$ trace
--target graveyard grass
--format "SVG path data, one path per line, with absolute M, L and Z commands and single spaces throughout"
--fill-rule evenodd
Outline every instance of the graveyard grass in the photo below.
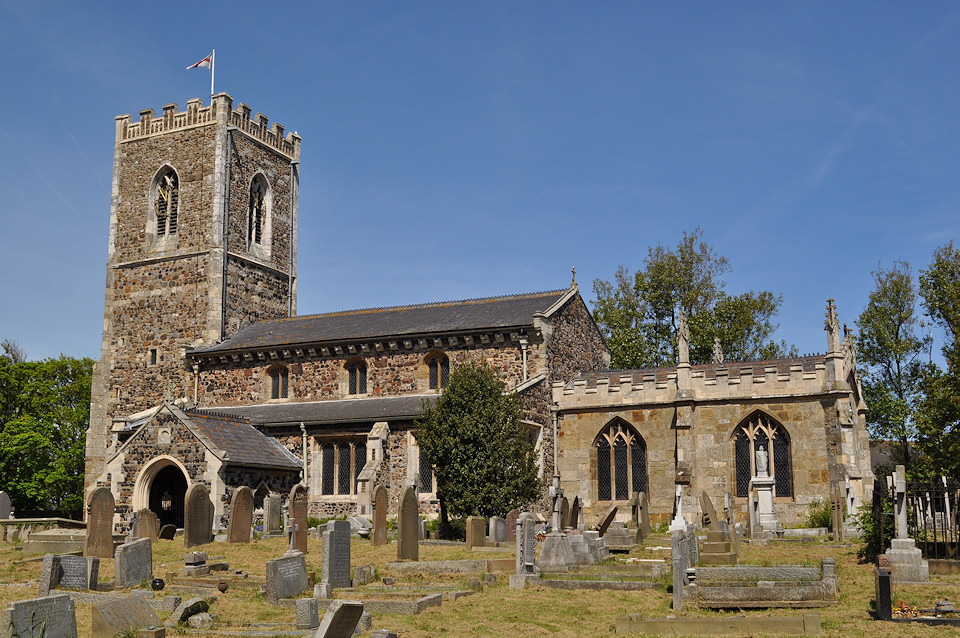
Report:
M 613 635 L 617 616 L 640 613 L 646 618 L 663 618 L 672 613 L 670 594 L 665 590 L 628 592 L 608 591 L 568 591 L 545 588 L 510 590 L 507 585 L 508 572 L 498 573 L 496 582 L 469 596 L 428 609 L 416 616 L 373 614 L 373 629 L 389 628 L 405 638 L 447 635 L 500 636 L 510 634 L 529 636 L 578 636 Z M 856 545 L 834 546 L 823 543 L 774 543 L 767 547 L 743 543 L 741 563 L 764 565 L 783 564 L 818 565 L 826 556 L 836 558 L 840 595 L 838 606 L 809 610 L 821 614 L 821 636 L 935 636 L 947 633 L 942 629 L 912 624 L 878 623 L 871 618 L 874 594 L 873 565 L 857 563 Z M 214 631 L 260 624 L 278 624 L 276 631 L 293 629 L 294 608 L 267 605 L 258 590 L 264 579 L 266 560 L 281 556 L 287 547 L 286 539 L 272 539 L 243 544 L 213 543 L 190 549 L 208 552 L 209 560 L 227 560 L 232 571 L 215 574 L 231 583 L 225 595 L 210 587 L 208 595 L 218 597 L 210 609 L 219 619 Z M 17 563 L 27 557 L 13 544 L 1 544 L 0 555 L 0 604 L 36 597 L 41 560 Z M 930 585 L 893 587 L 894 606 L 901 600 L 907 606 L 932 607 L 937 600 L 960 600 L 960 576 L 932 576 Z M 368 541 L 352 538 L 351 565 L 376 564 L 378 579 L 368 587 L 383 586 L 378 577 L 393 575 L 384 566 L 396 560 L 396 543 L 392 540 L 387 546 L 373 547 Z M 396 577 L 398 587 L 428 587 L 434 584 L 468 590 L 484 579 L 482 574 L 442 575 L 418 574 Z M 154 546 L 154 576 L 167 579 L 168 572 L 180 572 L 185 551 L 181 537 L 171 541 L 158 541 Z M 421 561 L 512 557 L 513 551 L 471 552 L 460 546 L 420 545 Z M 805 610 L 773 609 L 738 612 L 706 610 L 688 606 L 679 617 L 713 617 L 742 613 L 751 616 L 798 616 Z M 669 558 L 669 552 L 651 550 L 652 545 L 670 546 L 667 537 L 656 537 L 630 555 L 642 558 Z M 80 602 L 76 604 L 79 635 L 91 635 L 91 605 Z M 310 538 L 307 568 L 320 576 L 321 540 Z M 100 583 L 113 580 L 114 559 L 101 559 Z M 182 627 L 167 633 L 197 636 L 205 633 Z M 229 576 L 236 569 L 242 570 L 249 578 Z M 163 621 L 168 614 L 157 612 Z M 338 597 L 351 598 L 345 592 Z

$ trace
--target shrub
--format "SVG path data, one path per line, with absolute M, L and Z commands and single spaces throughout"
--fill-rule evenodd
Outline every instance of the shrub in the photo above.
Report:
M 831 503 L 818 500 L 810 503 L 806 521 L 806 526 L 812 528 L 832 528 L 833 522 L 832 508 Z

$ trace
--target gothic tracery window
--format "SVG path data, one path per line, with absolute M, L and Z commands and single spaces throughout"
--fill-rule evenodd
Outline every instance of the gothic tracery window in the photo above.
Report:
M 756 452 L 762 444 L 768 455 L 768 474 L 775 479 L 775 497 L 792 497 L 792 467 L 789 435 L 784 427 L 765 414 L 758 412 L 747 418 L 733 433 L 736 477 L 736 497 L 748 497 L 751 479 L 756 476 Z
M 154 211 L 156 219 L 156 234 L 157 238 L 176 234 L 178 225 L 179 181 L 176 173 L 171 167 L 165 167 L 157 177 L 155 181 L 154 206 Z
M 601 430 L 594 442 L 596 454 L 598 501 L 629 500 L 631 492 L 647 492 L 646 459 L 646 446 L 644 440 L 634 428 L 620 419 L 616 419 Z

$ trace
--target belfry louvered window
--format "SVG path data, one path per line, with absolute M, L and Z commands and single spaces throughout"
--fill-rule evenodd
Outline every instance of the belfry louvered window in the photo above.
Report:
M 643 439 L 632 426 L 618 419 L 604 427 L 595 439 L 597 478 L 597 497 L 600 501 L 629 499 L 632 492 L 647 492 L 646 447 Z
M 178 225 L 179 183 L 176 172 L 171 168 L 167 167 L 157 176 L 154 197 L 154 210 L 156 218 L 156 234 L 158 238 L 176 234 Z
M 756 452 L 762 446 L 768 457 L 768 474 L 775 479 L 775 497 L 792 497 L 792 467 L 789 435 L 784 427 L 764 413 L 758 412 L 747 418 L 733 433 L 736 480 L 736 493 L 739 498 L 749 496 L 750 483 L 753 477 L 757 476 L 756 459 Z
M 248 243 L 248 248 L 253 245 L 262 243 L 265 217 L 265 208 L 266 186 L 262 177 L 259 175 L 253 179 L 250 189 L 250 197 L 248 215 L 248 227 L 247 231 Z

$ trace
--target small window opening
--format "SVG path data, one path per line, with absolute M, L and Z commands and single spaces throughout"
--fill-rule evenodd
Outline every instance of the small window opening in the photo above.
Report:
M 149 351 L 150 365 L 157 365 L 158 357 L 157 349 L 152 347 Z
M 446 355 L 441 354 L 433 356 L 428 362 L 429 374 L 429 389 L 441 389 L 447 385 L 449 377 L 449 360 Z
M 367 365 L 362 361 L 359 361 L 348 364 L 347 368 L 348 372 L 348 393 L 352 395 L 357 394 L 366 394 L 367 390 Z
M 178 210 L 179 188 L 177 175 L 172 169 L 168 169 L 157 179 L 155 209 L 157 224 L 157 237 L 176 234 L 178 222 L 177 217 Z
M 270 370 L 271 384 L 271 399 L 275 399 L 288 398 L 288 390 L 289 372 L 287 368 L 283 366 L 278 366 Z
M 248 218 L 248 247 L 253 245 L 262 243 L 262 239 L 264 220 L 265 187 L 263 181 L 256 177 L 251 184 L 249 209 Z

